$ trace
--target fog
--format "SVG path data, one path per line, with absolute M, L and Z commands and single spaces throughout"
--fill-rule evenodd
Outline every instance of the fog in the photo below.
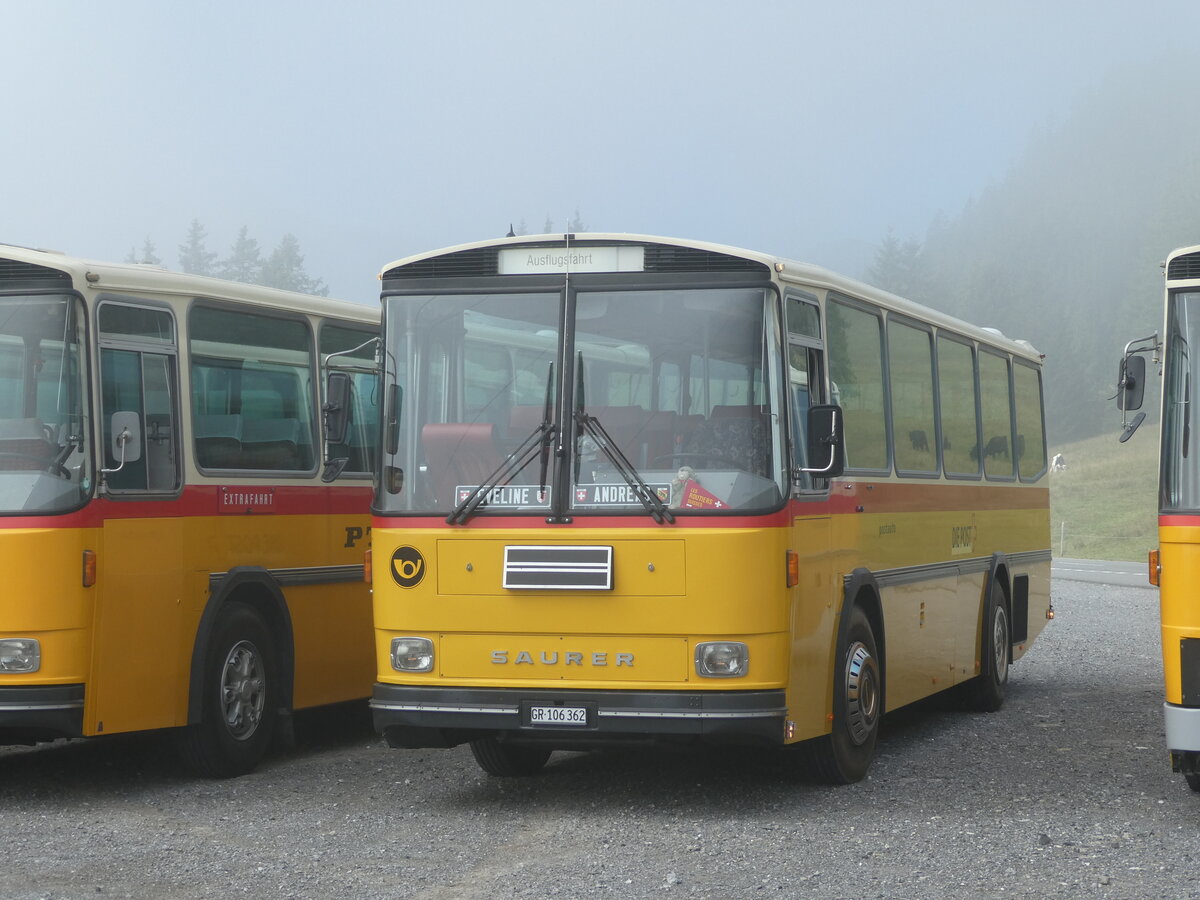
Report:
M 118 260 L 149 238 L 170 267 L 193 218 L 207 229 L 209 249 L 225 255 L 242 225 L 268 252 L 286 232 L 297 236 L 310 274 L 325 280 L 331 295 L 373 303 L 381 266 L 411 253 L 505 234 L 512 225 L 534 234 L 578 216 L 590 230 L 661 234 L 718 241 L 783 254 L 861 275 L 884 236 L 921 240 L 938 215 L 953 217 L 1005 176 L 1036 136 L 1053 130 L 1078 100 L 1119 69 L 1196 51 L 1178 42 L 1200 32 L 1200 6 L 1190 2 L 884 2 L 687 2 L 318 3 L 0 2 L 6 41 L 0 64 L 6 122 L 0 153 L 0 241 Z

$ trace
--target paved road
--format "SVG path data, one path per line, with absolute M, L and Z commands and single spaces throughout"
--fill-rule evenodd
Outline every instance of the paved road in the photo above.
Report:
M 750 753 L 660 751 L 556 754 L 542 776 L 529 779 L 490 779 L 476 768 L 468 751 L 392 751 L 373 735 L 360 708 L 301 718 L 299 750 L 244 778 L 216 783 L 180 776 L 158 736 L 125 737 L 0 753 L 0 898 L 46 898 L 251 896 L 313 898 L 691 897 L 950 898 L 974 897 L 1173 898 L 1200 894 L 1200 798 L 1170 771 L 1163 745 L 1156 592 L 1060 578 L 1053 584 L 1057 617 L 1012 674 L 1007 705 L 994 715 L 964 713 L 941 701 L 888 717 L 877 760 L 867 781 L 841 789 L 810 783 L 787 760 Z
M 1055 558 L 1052 563 L 1052 574 L 1053 578 L 1130 587 L 1138 587 L 1156 590 L 1148 581 L 1148 564 L 1144 562 L 1123 562 L 1066 558 Z

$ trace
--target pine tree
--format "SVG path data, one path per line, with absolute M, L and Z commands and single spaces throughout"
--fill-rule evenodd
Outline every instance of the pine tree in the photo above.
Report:
M 309 276 L 304 270 L 304 257 L 300 250 L 299 242 L 295 236 L 289 233 L 284 235 L 277 246 L 262 265 L 259 283 L 273 287 L 310 294 L 326 295 L 327 288 L 323 281 Z
M 215 275 L 217 270 L 217 254 L 208 250 L 206 244 L 207 236 L 205 230 L 198 219 L 193 219 L 189 228 L 186 242 L 179 246 L 179 266 L 182 271 L 194 274 L 205 275 Z
M 149 237 L 146 236 L 139 262 L 150 265 L 162 265 L 162 260 L 157 255 L 155 246 Z
M 221 277 L 235 281 L 254 284 L 260 283 L 263 266 L 258 241 L 248 236 L 248 227 L 242 226 L 227 258 L 221 260 L 217 270 Z

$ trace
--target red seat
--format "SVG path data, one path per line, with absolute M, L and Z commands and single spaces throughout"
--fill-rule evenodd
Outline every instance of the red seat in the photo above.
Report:
M 503 459 L 495 439 L 495 426 L 490 423 L 430 423 L 422 427 L 422 443 L 429 475 L 433 483 L 438 505 L 459 502 L 454 490 L 459 486 L 476 486 L 482 483 L 498 469 Z

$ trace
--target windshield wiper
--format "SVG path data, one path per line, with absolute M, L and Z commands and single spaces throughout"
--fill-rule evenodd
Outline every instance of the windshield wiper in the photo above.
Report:
M 634 466 L 625 455 L 597 418 L 586 413 L 583 402 L 582 353 L 580 353 L 577 365 L 579 376 L 578 398 L 579 404 L 574 414 L 577 430 L 587 434 L 599 448 L 632 490 L 634 495 L 657 523 L 675 523 L 674 517 L 666 505 L 641 477 Z
M 497 487 L 506 484 L 538 455 L 541 459 L 539 493 L 539 498 L 545 494 L 549 449 L 557 430 L 552 424 L 553 362 L 549 368 L 543 419 L 530 435 L 502 461 L 501 465 L 459 502 L 445 520 L 448 525 L 465 524 L 481 505 L 485 505 L 487 495 Z

